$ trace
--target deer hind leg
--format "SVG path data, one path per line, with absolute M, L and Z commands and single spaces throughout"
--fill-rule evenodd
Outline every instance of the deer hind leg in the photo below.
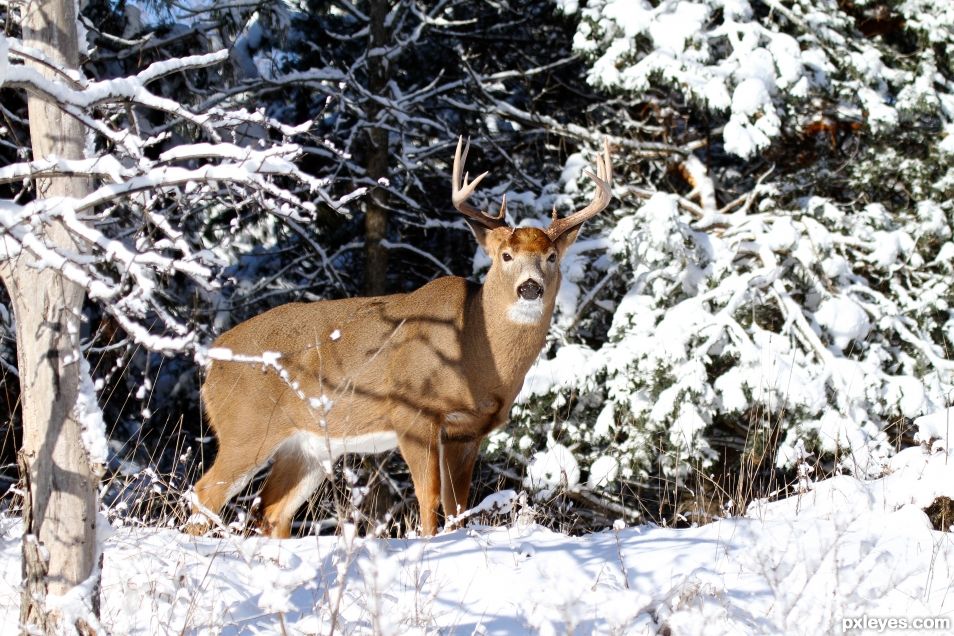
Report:
M 209 515 L 217 517 L 226 502 L 245 487 L 253 476 L 268 461 L 268 454 L 262 455 L 250 452 L 245 448 L 220 445 L 216 458 L 213 464 L 194 487 L 192 510 L 193 513 L 185 529 L 188 533 L 196 535 L 202 534 L 209 529 Z
M 399 436 L 399 449 L 410 470 L 420 510 L 422 533 L 427 536 L 436 534 L 438 526 L 438 510 L 440 498 L 440 474 L 439 447 L 436 435 L 424 435 L 404 434 Z M 427 431 L 427 426 L 422 424 L 419 431 Z
M 274 462 L 267 477 L 260 496 L 261 502 L 261 511 L 260 528 L 264 534 L 277 538 L 288 538 L 291 533 L 291 525 L 295 512 L 312 494 L 327 476 L 321 461 L 334 459 L 327 453 L 320 453 L 320 441 L 308 439 L 314 436 L 300 432 L 298 436 L 293 436 L 280 446 L 274 456 Z M 301 439 L 300 435 L 309 435 Z
M 442 439 L 440 447 L 441 473 L 441 496 L 445 520 L 457 515 L 467 509 L 469 493 L 472 480 L 473 468 L 479 452 L 481 440 L 452 440 Z

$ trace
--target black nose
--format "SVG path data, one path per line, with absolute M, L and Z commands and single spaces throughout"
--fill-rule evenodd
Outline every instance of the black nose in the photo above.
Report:
M 525 300 L 535 300 L 541 296 L 543 292 L 543 287 L 539 283 L 532 279 L 528 279 L 517 288 L 518 295 Z

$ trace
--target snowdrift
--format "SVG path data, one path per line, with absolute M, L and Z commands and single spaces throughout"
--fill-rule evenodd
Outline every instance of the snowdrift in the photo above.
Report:
M 952 411 L 919 421 L 922 446 L 902 450 L 889 463 L 882 478 L 864 481 L 845 475 L 805 485 L 801 494 L 773 502 L 753 502 L 747 515 L 689 529 L 622 526 L 581 537 L 569 537 L 534 524 L 532 508 L 502 495 L 493 502 L 513 511 L 504 527 L 475 526 L 429 538 L 390 540 L 344 536 L 273 540 L 258 538 L 193 538 L 170 529 L 118 528 L 105 541 L 102 616 L 104 630 L 114 634 L 217 633 L 225 634 L 430 633 L 453 634 L 654 634 L 665 628 L 672 634 L 802 634 L 875 632 L 892 625 L 946 633 L 954 615 L 954 534 L 934 530 L 924 510 L 939 496 L 954 497 L 954 455 L 939 436 L 946 435 Z M 20 572 L 20 520 L 8 516 L 2 520 L 0 618 L 5 633 L 16 633 Z

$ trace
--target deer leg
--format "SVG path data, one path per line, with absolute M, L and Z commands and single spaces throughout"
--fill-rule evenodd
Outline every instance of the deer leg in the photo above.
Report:
M 480 440 L 472 441 L 452 441 L 441 439 L 441 492 L 443 511 L 446 519 L 452 516 L 458 515 L 467 509 L 469 493 L 472 480 L 473 468 L 479 452 Z
M 419 505 L 423 535 L 430 536 L 436 534 L 438 526 L 438 511 L 440 496 L 440 474 L 439 449 L 436 436 L 422 437 L 406 434 L 399 437 L 399 449 L 409 467 L 414 485 L 415 492 Z
M 264 462 L 254 456 L 241 452 L 245 449 L 222 446 L 218 451 L 215 461 L 194 487 L 193 515 L 184 530 L 190 534 L 201 535 L 209 529 L 208 515 L 218 515 L 226 502 L 247 484 Z
M 326 474 L 320 464 L 318 459 L 295 448 L 281 448 L 277 453 L 260 495 L 262 513 L 259 521 L 259 525 L 263 533 L 269 536 L 279 538 L 288 538 L 291 533 L 291 525 L 295 512 L 312 494 L 325 478 Z

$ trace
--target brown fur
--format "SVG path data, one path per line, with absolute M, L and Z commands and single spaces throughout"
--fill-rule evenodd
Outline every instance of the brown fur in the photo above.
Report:
M 519 252 L 540 253 L 545 253 L 552 245 L 551 241 L 544 231 L 536 228 L 523 228 L 519 231 L 513 231 L 507 240 L 506 245 L 510 248 Z

